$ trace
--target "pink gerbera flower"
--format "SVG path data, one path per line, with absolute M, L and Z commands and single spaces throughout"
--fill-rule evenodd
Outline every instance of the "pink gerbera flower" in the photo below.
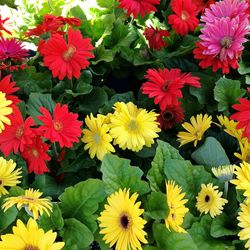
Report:
M 143 17 L 151 12 L 156 12 L 157 10 L 155 6 L 156 5 L 160 4 L 160 0 L 119 0 L 120 4 L 118 7 L 118 8 L 122 8 L 126 10 L 127 11 L 127 15 L 130 16 L 132 13 L 135 19 L 136 18 L 137 18 L 140 13 L 142 17 Z
M 8 39 L 0 38 L 0 60 L 4 60 L 9 59 L 22 61 L 28 54 L 28 50 L 24 49 L 22 43 L 14 38 L 10 39 Z

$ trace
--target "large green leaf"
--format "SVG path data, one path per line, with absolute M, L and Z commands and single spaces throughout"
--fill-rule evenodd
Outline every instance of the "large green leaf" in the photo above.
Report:
M 179 153 L 178 150 L 173 147 L 168 143 L 164 142 L 160 140 L 157 140 L 158 145 L 157 147 L 155 156 L 152 162 L 152 166 L 150 170 L 149 170 L 147 174 L 147 178 L 149 181 L 152 190 L 155 191 L 165 190 L 164 165 L 165 160 L 168 159 L 179 159 L 179 160 L 183 159 Z
M 137 191 L 140 195 L 149 192 L 149 187 L 146 182 L 141 180 L 143 172 L 140 168 L 136 167 L 130 165 L 130 160 L 124 159 L 112 154 L 106 154 L 102 162 L 101 169 L 100 169 L 103 175 L 102 178 L 105 184 L 106 184 L 105 188 L 107 193 L 112 193 L 117 190 L 125 188 L 129 188 L 132 193 Z
M 201 146 L 192 153 L 191 157 L 199 164 L 211 167 L 214 167 L 222 165 L 226 165 L 230 164 L 230 162 L 223 147 L 221 145 L 219 141 L 218 141 L 213 137 L 207 137 L 203 145 Z
M 104 189 L 104 185 L 102 181 L 97 179 L 88 179 L 87 181 L 81 182 L 72 187 L 66 188 L 65 191 L 59 198 L 61 201 L 60 205 L 64 218 L 75 218 L 86 225 L 93 233 L 97 227 L 96 221 L 96 217 L 95 213 L 98 209 L 100 203 L 105 199 L 106 195 Z
M 227 246 L 222 240 L 214 239 L 214 238 L 210 236 L 210 229 L 212 221 L 212 218 L 208 215 L 206 215 L 202 217 L 200 222 L 195 222 L 192 226 L 188 231 L 191 236 L 199 249 L 206 250 L 223 250 L 228 249 L 226 250 L 231 250 L 236 249 L 232 246 L 230 246 L 230 242 L 226 242 L 229 244 Z
M 96 0 L 97 3 L 100 7 L 105 8 L 112 8 L 116 6 L 117 5 L 117 1 L 115 0 L 108 0 L 110 1 L 104 0 Z
M 189 161 L 173 159 L 167 159 L 169 160 L 165 160 L 164 168 L 164 172 L 168 180 L 174 180 L 177 184 L 181 186 L 183 190 L 186 194 L 185 197 L 189 200 L 187 204 L 191 209 L 191 213 L 195 212 L 195 206 L 197 193 L 200 191 L 200 187 L 202 183 L 212 183 L 217 180 L 212 178 L 211 174 L 207 172 L 203 166 L 193 166 Z
M 220 78 L 216 83 L 216 85 L 214 89 L 214 93 L 215 99 L 218 103 L 218 111 L 227 111 L 228 113 L 229 108 L 235 103 L 236 103 L 238 98 L 243 96 L 246 92 L 246 90 L 240 88 L 241 83 L 237 80 L 233 80 L 225 78 Z
M 156 223 L 154 223 L 153 226 L 153 235 L 158 247 L 162 250 L 199 250 L 193 240 L 188 233 L 178 233 L 173 231 L 171 232 L 167 229 L 165 225 Z
M 60 232 L 60 236 L 62 236 L 64 242 L 67 247 L 75 245 L 79 248 L 76 249 L 82 249 L 88 247 L 93 242 L 94 238 L 92 233 L 88 228 L 88 227 L 75 218 L 71 218 L 69 219 L 65 219 L 63 228 Z

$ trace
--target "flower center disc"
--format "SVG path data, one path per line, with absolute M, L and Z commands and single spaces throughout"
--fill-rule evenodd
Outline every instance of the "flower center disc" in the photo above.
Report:
M 100 135 L 97 133 L 96 132 L 93 136 L 93 139 L 96 144 L 98 144 L 100 141 Z
M 63 125 L 61 121 L 59 121 L 53 120 L 53 126 L 56 131 L 59 132 L 63 130 Z
M 209 195 L 206 195 L 205 198 L 205 202 L 209 202 L 210 200 L 210 199 Z
M 181 12 L 181 18 L 184 22 L 185 21 L 190 18 L 188 17 L 190 16 L 188 12 L 184 10 L 184 11 Z
M 72 59 L 70 58 L 72 58 L 76 51 L 76 49 L 73 45 L 69 45 L 67 50 L 65 51 L 63 55 L 63 59 L 67 62 L 68 61 Z
M 39 154 L 37 150 L 36 149 L 32 149 L 32 151 L 31 152 L 34 157 L 38 157 Z
M 167 92 L 169 89 L 169 87 L 172 81 L 170 80 L 165 80 L 162 86 L 161 85 L 161 89 L 163 92 Z
M 224 48 L 230 48 L 232 43 L 232 39 L 233 38 L 229 37 L 225 36 L 227 37 L 222 38 L 220 42 L 221 46 Z
M 122 227 L 122 228 L 127 229 L 128 229 L 130 222 L 129 217 L 125 214 L 123 214 L 120 218 L 120 223 Z
M 18 127 L 16 131 L 16 138 L 19 139 L 21 138 L 24 132 L 24 128 L 22 124 L 21 126 Z
M 173 119 L 174 118 L 173 113 L 169 111 L 165 111 L 163 114 L 163 116 L 164 120 L 169 121 Z
M 128 129 L 131 131 L 134 131 L 138 128 L 136 120 L 132 119 L 129 123 L 128 125 Z

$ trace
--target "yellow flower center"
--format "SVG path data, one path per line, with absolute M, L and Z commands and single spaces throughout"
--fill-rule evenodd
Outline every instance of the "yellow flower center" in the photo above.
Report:
M 123 229 L 128 229 L 129 228 L 131 224 L 129 216 L 125 213 L 123 213 L 120 218 L 120 225 L 121 225 Z
M 187 21 L 185 20 L 189 19 L 190 16 L 188 12 L 184 10 L 184 11 L 181 12 L 181 18 L 183 21 Z
M 203 133 L 203 131 L 196 131 L 195 130 L 194 135 L 198 140 L 201 140 Z
M 57 120 L 53 120 L 53 126 L 56 131 L 59 132 L 63 130 L 63 126 L 62 122 Z
M 31 245 L 26 245 L 28 246 L 25 246 L 24 250 L 39 250 L 39 248 Z
M 21 138 L 24 132 L 24 126 L 22 125 L 18 127 L 16 131 L 16 138 L 19 139 Z
M 221 46 L 224 48 L 230 48 L 232 43 L 232 38 L 227 36 L 223 38 L 222 38 L 220 42 Z
M 138 128 L 138 126 L 136 120 L 133 118 L 132 118 L 128 125 L 128 130 L 133 131 L 137 130 Z
M 67 50 L 63 53 L 63 58 L 66 62 L 70 61 L 74 54 L 75 54 L 76 50 L 76 49 L 73 45 L 69 45 Z
M 94 133 L 93 138 L 94 142 L 97 144 L 100 142 L 101 138 L 99 134 L 98 133 Z
M 31 152 L 34 157 L 38 157 L 39 154 L 37 150 L 36 149 L 32 149 L 32 151 Z

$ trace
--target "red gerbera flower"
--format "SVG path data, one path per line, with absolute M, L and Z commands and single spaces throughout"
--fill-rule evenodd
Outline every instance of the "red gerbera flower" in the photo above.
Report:
M 9 34 L 10 36 L 11 34 L 11 32 L 4 27 L 5 22 L 9 20 L 9 18 L 2 19 L 2 17 L 0 14 L 0 37 L 2 35 L 1 30 L 2 30 Z
M 163 130 L 169 129 L 173 127 L 173 125 L 181 122 L 184 118 L 184 112 L 182 108 L 180 107 L 180 103 L 179 105 L 171 106 L 166 107 L 166 109 L 160 113 L 160 116 L 158 116 L 158 121 L 160 124 L 160 128 Z
M 58 16 L 58 20 L 59 19 L 65 24 L 67 24 L 71 26 L 76 26 L 80 27 L 81 23 L 81 19 L 73 17 L 67 17 L 67 18 L 60 16 Z
M 136 18 L 138 17 L 138 14 L 142 14 L 141 15 L 143 19 L 145 15 L 150 13 L 152 10 L 152 12 L 156 12 L 157 10 L 155 6 L 156 5 L 160 4 L 160 0 L 119 0 L 120 4 L 119 4 L 118 8 L 122 8 L 126 10 L 127 11 L 127 15 L 130 16 L 132 13 L 135 19 Z
M 183 85 L 188 85 L 196 87 L 201 87 L 200 82 L 199 83 L 200 78 L 191 75 L 191 73 L 181 73 L 181 70 L 176 68 L 169 70 L 165 68 L 163 70 L 161 69 L 155 70 L 157 69 L 149 69 L 145 77 L 148 81 L 144 83 L 141 88 L 143 94 L 148 94 L 149 98 L 154 98 L 154 103 L 160 105 L 160 109 L 163 111 L 169 106 L 174 106 L 179 105 L 178 98 L 182 98 L 182 94 L 181 89 L 185 86 Z
M 250 142 L 250 101 L 246 99 L 242 98 L 238 98 L 239 104 L 235 104 L 232 106 L 235 110 L 239 111 L 232 115 L 231 115 L 230 119 L 233 119 L 237 121 L 238 122 L 237 126 L 237 130 L 238 129 L 244 128 L 243 136 L 247 137 L 249 140 Z
M 157 28 L 153 28 L 152 26 L 150 27 L 146 27 L 144 34 L 146 38 L 149 42 L 149 46 L 154 49 L 159 50 L 163 47 L 166 47 L 167 45 L 166 41 L 162 38 L 170 36 L 170 33 L 166 30 L 160 30 Z
M 175 31 L 176 34 L 185 35 L 189 34 L 187 33 L 192 31 L 198 26 L 199 22 L 199 21 L 196 17 L 197 14 L 196 7 L 193 3 L 192 0 L 172 0 L 171 5 L 172 9 L 175 14 L 171 14 L 168 18 L 168 23 L 173 26 L 172 27 Z
M 43 136 L 48 139 L 52 142 L 59 142 L 60 147 L 64 147 L 64 146 L 69 148 L 73 146 L 72 142 L 78 142 L 81 134 L 81 128 L 82 122 L 77 120 L 79 114 L 75 114 L 69 111 L 67 105 L 62 105 L 58 102 L 55 107 L 53 117 L 51 115 L 49 111 L 43 107 L 40 108 L 40 112 L 44 115 L 37 118 L 44 123 L 40 128 L 43 132 Z
M 12 101 L 12 106 L 16 105 L 17 104 L 21 101 L 17 96 L 13 95 L 11 95 L 20 89 L 20 88 L 15 86 L 16 82 L 10 82 L 11 76 L 12 75 L 6 75 L 0 82 L 0 91 L 6 94 L 6 97 L 7 99 Z
M 21 153 L 24 149 L 24 146 L 32 142 L 33 131 L 32 130 L 31 126 L 33 126 L 34 122 L 32 118 L 31 117 L 27 118 L 24 122 L 22 115 L 17 107 L 13 107 L 13 113 L 10 115 L 11 125 L 7 125 L 5 126 L 5 130 L 1 133 L 0 134 L 0 151 L 2 151 L 6 157 L 10 154 L 13 150 L 15 154 L 20 150 Z
M 87 60 L 87 58 L 93 58 L 94 56 L 90 51 L 94 49 L 90 42 L 90 38 L 83 38 L 79 30 L 74 31 L 70 27 L 68 34 L 68 45 L 63 36 L 59 34 L 53 34 L 51 38 L 39 48 L 39 52 L 44 56 L 44 65 L 49 67 L 54 77 L 58 77 L 62 81 L 66 76 L 71 80 L 73 76 L 79 79 L 81 69 L 86 68 L 90 64 Z
M 192 1 L 196 6 L 197 11 L 203 13 L 204 13 L 205 9 L 209 7 L 211 4 L 215 3 L 215 0 L 192 0 Z
M 238 60 L 241 55 L 241 53 L 231 59 L 228 57 L 223 60 L 221 60 L 219 56 L 208 55 L 204 55 L 203 52 L 203 51 L 207 49 L 207 48 L 200 44 L 202 43 L 198 42 L 196 44 L 197 47 L 193 50 L 195 60 L 196 59 L 202 60 L 199 62 L 199 66 L 204 69 L 208 67 L 212 66 L 212 70 L 215 72 L 220 69 L 222 69 L 222 73 L 224 74 L 228 74 L 231 68 L 235 69 L 238 68 Z
M 40 135 L 36 135 L 36 136 L 32 138 L 32 140 L 31 144 L 29 144 L 25 145 L 23 152 L 21 154 L 23 158 L 27 161 L 29 173 L 33 172 L 36 174 L 42 174 L 51 171 L 47 168 L 46 163 L 46 161 L 48 161 L 51 159 L 47 152 L 49 149 L 49 145 L 43 142 Z

